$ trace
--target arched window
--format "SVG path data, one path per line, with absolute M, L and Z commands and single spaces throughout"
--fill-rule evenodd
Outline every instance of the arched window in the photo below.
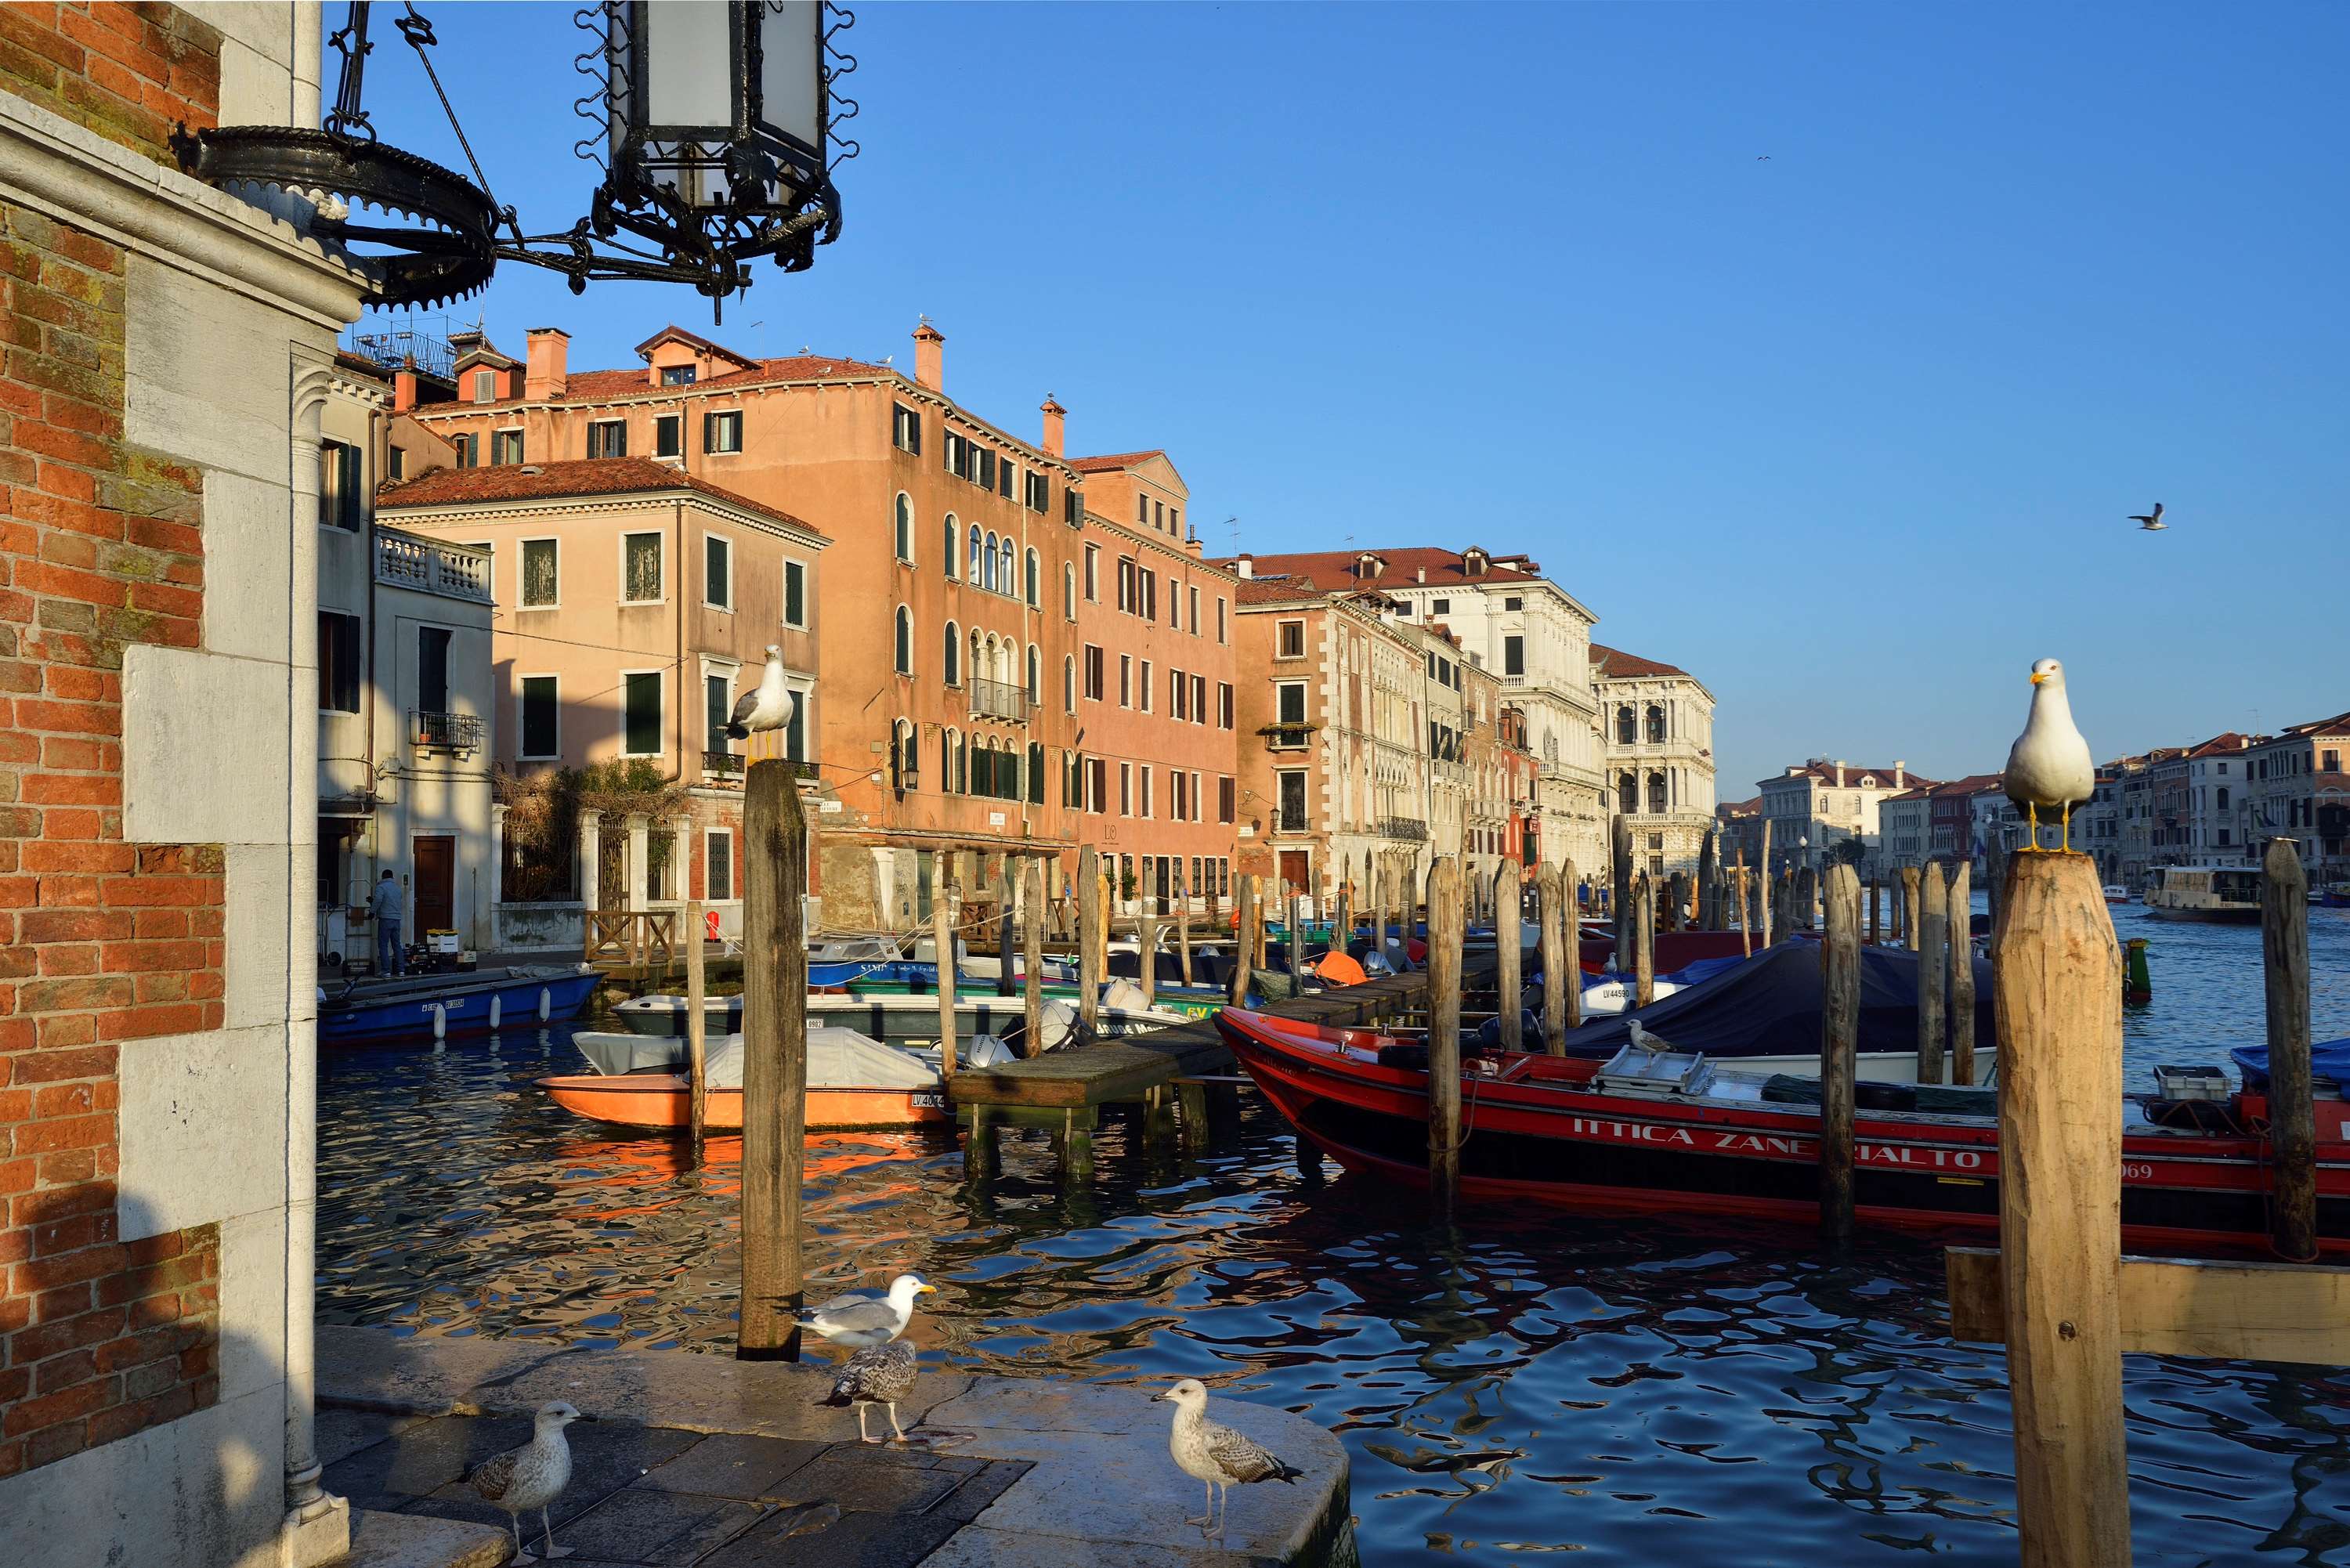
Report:
M 1031 607 L 1041 607 L 1041 564 L 1039 553 L 1032 547 L 1026 550 L 1024 559 L 1024 596 L 1026 604 Z
M 961 685 L 961 631 L 956 623 L 951 620 L 944 626 L 942 679 L 946 685 L 951 687 Z
M 983 660 L 983 646 L 980 630 L 975 628 L 970 631 L 967 666 L 972 680 L 990 679 L 989 670 Z
M 951 730 L 941 730 L 941 788 L 942 793 L 953 793 L 953 752 L 955 742 L 955 732 Z
M 1025 799 L 1032 804 L 1042 805 L 1044 801 L 1045 749 L 1042 743 L 1033 742 L 1028 744 L 1026 752 L 1026 778 Z
M 1666 726 L 1665 711 L 1661 705 L 1653 703 L 1647 706 L 1646 714 L 1647 740 L 1651 742 L 1662 742 L 1666 738 Z
M 1028 644 L 1026 655 L 1026 680 L 1025 693 L 1027 701 L 1031 705 L 1041 704 L 1041 654 L 1037 645 Z
M 991 633 L 986 637 L 983 646 L 983 661 L 974 667 L 985 670 L 984 678 L 993 680 L 1001 680 L 1001 672 L 998 661 L 999 650 L 996 638 Z
M 981 528 L 975 524 L 970 526 L 968 533 L 968 557 L 966 581 L 975 587 L 981 586 L 984 546 Z
M 1648 810 L 1652 815 L 1663 815 L 1669 810 L 1666 780 L 1661 773 L 1653 773 L 1648 775 Z
M 1015 542 L 1007 535 L 1000 543 L 1000 591 L 1008 596 L 1016 596 L 1020 591 L 1016 564 L 1017 558 Z
M 1637 739 L 1634 711 L 1631 704 L 1619 704 L 1617 712 L 1617 740 L 1619 744 L 1634 744 Z
M 962 794 L 969 792 L 969 775 L 967 761 L 967 741 L 959 731 L 953 736 L 952 775 L 951 781 L 942 781 L 942 787 L 951 788 L 954 793 Z
M 913 671 L 913 622 L 910 607 L 901 604 L 896 610 L 895 668 L 899 675 L 911 675 Z
M 998 588 L 998 576 L 995 536 L 992 533 L 986 535 L 982 560 L 983 585 L 986 589 L 994 590 Z
M 960 525 L 955 515 L 950 512 L 944 518 L 943 529 L 944 545 L 942 554 L 944 576 L 950 580 L 958 578 L 961 556 Z
M 919 776 L 918 730 L 910 721 L 901 718 L 893 722 L 890 753 L 892 787 L 901 793 L 917 787 Z
M 910 564 L 914 560 L 913 514 L 912 504 L 907 493 L 898 493 L 895 504 L 895 551 L 899 560 Z
M 1620 774 L 1617 781 L 1617 810 L 1622 813 L 1635 813 L 1638 810 L 1639 799 L 1637 775 L 1627 771 Z
M 1064 701 L 1066 713 L 1074 714 L 1076 711 L 1076 662 L 1074 655 L 1065 656 L 1064 680 Z
M 1073 622 L 1077 618 L 1077 580 L 1076 568 L 1074 563 L 1065 564 L 1065 618 Z

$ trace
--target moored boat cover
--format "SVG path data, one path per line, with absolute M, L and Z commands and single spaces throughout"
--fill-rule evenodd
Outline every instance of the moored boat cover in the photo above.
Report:
M 938 1069 L 910 1053 L 889 1046 L 847 1028 L 819 1026 L 807 1031 L 807 1083 L 810 1088 L 844 1088 L 863 1087 L 920 1089 L 934 1087 L 941 1081 Z M 709 1044 L 706 1060 L 709 1087 L 720 1089 L 743 1088 L 743 1036 L 737 1033 Z
M 1565 1035 L 1566 1053 L 1580 1057 L 1610 1058 L 1629 1042 L 1629 1023 L 1634 1019 L 1676 1051 L 1702 1052 L 1714 1059 L 1816 1053 L 1820 1039 L 1822 1000 L 1821 948 L 1813 941 L 1788 941 L 1636 1012 L 1592 1022 Z M 1865 1054 L 1916 1051 L 1918 955 L 1904 949 L 1862 948 L 1857 1050 Z M 1986 1054 L 1995 1049 L 1991 966 L 1976 959 L 1975 1050 Z

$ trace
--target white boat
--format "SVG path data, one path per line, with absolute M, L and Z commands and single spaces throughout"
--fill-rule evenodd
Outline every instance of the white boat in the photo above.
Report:
M 2101 891 L 2105 902 L 2109 905 L 2125 904 L 2132 901 L 2132 896 L 2126 888 L 2119 884 L 2106 884 L 2102 887 Z
M 2149 916 L 2159 919 L 2215 923 L 2258 924 L 2261 918 L 2261 872 L 2255 867 L 2238 866 L 2173 866 L 2150 868 L 2143 901 Z

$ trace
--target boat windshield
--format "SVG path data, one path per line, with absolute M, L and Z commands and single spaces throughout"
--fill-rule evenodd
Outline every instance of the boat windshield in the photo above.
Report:
M 2261 897 L 2260 873 L 2251 869 L 2215 871 L 2212 875 L 2213 892 L 2219 897 L 2229 901 L 2258 903 Z

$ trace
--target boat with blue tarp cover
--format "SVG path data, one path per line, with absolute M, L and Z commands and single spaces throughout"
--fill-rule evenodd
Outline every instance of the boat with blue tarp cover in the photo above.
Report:
M 320 1044 L 329 1045 L 397 1038 L 486 1033 L 509 1025 L 519 1028 L 567 1021 L 578 1015 L 601 977 L 591 966 L 532 965 L 353 981 L 333 991 L 321 987 L 317 1030 Z

